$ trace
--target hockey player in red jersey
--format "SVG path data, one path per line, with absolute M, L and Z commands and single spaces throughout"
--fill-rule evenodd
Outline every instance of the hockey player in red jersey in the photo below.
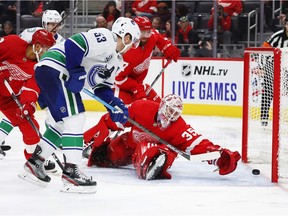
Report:
M 137 49 L 130 49 L 124 56 L 124 60 L 128 65 L 116 76 L 115 81 L 115 96 L 121 98 L 125 104 L 129 104 L 136 100 L 140 99 L 145 98 L 159 102 L 161 100 L 155 91 L 152 88 L 150 92 L 146 97 L 146 91 L 151 87 L 147 84 L 143 84 L 144 79 L 147 75 L 151 59 L 155 46 L 160 50 L 161 50 L 167 59 L 171 59 L 176 62 L 180 55 L 180 50 L 176 47 L 172 45 L 171 41 L 163 37 L 160 33 L 153 29 L 150 20 L 146 17 L 141 17 L 139 16 L 134 19 L 140 28 L 141 31 L 140 44 Z
M 52 34 L 43 29 L 35 32 L 30 44 L 23 40 L 18 35 L 12 35 L 0 38 L 0 110 L 9 120 L 14 128 L 17 125 L 23 136 L 23 140 L 25 144 L 25 148 L 24 152 L 26 159 L 29 159 L 40 139 L 36 132 L 33 129 L 25 117 L 29 116 L 37 127 L 39 127 L 38 123 L 33 115 L 36 109 L 36 103 L 40 89 L 39 89 L 34 76 L 34 66 L 45 51 L 56 43 Z M 23 110 L 19 108 L 4 84 L 4 80 L 6 79 L 23 106 Z M 0 150 L 0 155 L 5 156 L 4 152 L 1 153 L 1 148 Z
M 171 175 L 167 171 L 173 163 L 177 154 L 142 130 L 129 122 L 124 124 L 124 128 L 131 128 L 131 130 L 111 140 L 108 136 L 111 131 L 123 130 L 123 125 L 118 125 L 111 120 L 108 114 L 104 114 L 98 124 L 84 133 L 84 140 L 86 144 L 91 143 L 92 149 L 90 155 L 87 147 L 83 152 L 83 157 L 89 157 L 87 166 L 96 165 L 100 167 L 118 167 L 133 164 L 139 178 L 148 180 L 155 179 L 170 179 Z M 217 160 L 208 161 L 209 164 L 217 165 L 220 175 L 225 175 L 231 173 L 236 169 L 238 160 L 241 158 L 237 151 L 233 152 L 218 145 L 213 144 L 210 140 L 204 138 L 191 126 L 185 122 L 181 115 L 183 106 L 182 99 L 177 95 L 170 94 L 163 98 L 160 104 L 150 100 L 138 100 L 132 103 L 129 107 L 129 117 L 156 135 L 180 150 L 192 155 L 216 151 L 220 151 L 220 156 Z M 145 115 L 142 114 L 145 109 Z

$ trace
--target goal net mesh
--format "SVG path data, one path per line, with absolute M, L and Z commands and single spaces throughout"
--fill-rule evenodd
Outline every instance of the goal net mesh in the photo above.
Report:
M 253 163 L 271 163 L 272 169 L 272 181 L 276 182 L 281 178 L 288 179 L 288 49 L 279 49 L 251 48 L 244 51 L 244 80 L 243 113 L 243 140 L 242 147 L 243 161 Z

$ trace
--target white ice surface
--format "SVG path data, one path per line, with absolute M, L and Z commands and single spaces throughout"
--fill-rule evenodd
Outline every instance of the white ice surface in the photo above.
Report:
M 173 215 L 177 216 L 202 215 L 288 215 L 288 191 L 286 183 L 274 184 L 270 183 L 270 167 L 262 165 L 255 166 L 262 172 L 259 176 L 252 175 L 251 170 L 254 165 L 247 165 L 240 162 L 236 171 L 226 176 L 220 176 L 217 172 L 213 172 L 215 167 L 202 162 L 196 163 L 189 162 L 182 158 L 178 157 L 170 170 L 173 178 L 169 180 L 146 181 L 138 179 L 132 166 L 119 169 L 95 168 L 86 168 L 83 159 L 83 169 L 86 174 L 92 175 L 98 184 L 98 191 L 94 194 L 66 194 L 59 191 L 61 184 L 61 175 L 52 175 L 52 180 L 46 188 L 41 188 L 17 178 L 18 173 L 22 172 L 24 163 L 23 144 L 19 130 L 15 128 L 5 142 L 13 147 L 4 159 L 0 161 L 0 215 L 79 215 L 116 216 L 121 215 L 130 216 L 166 216 Z M 241 119 L 234 118 L 183 116 L 195 129 L 204 134 L 213 142 L 233 150 L 238 150 L 241 154 Z M 103 113 L 87 112 L 85 130 L 95 124 Z M 42 128 L 46 114 L 42 111 L 37 111 L 36 116 Z M 57 151 L 57 155 L 61 158 L 61 154 Z

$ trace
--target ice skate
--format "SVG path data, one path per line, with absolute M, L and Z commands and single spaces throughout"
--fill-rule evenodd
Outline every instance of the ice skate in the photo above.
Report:
M 47 183 L 51 181 L 51 179 L 46 173 L 44 169 L 44 162 L 45 160 L 38 155 L 42 152 L 41 147 L 37 146 L 34 153 L 30 159 L 24 164 L 24 168 L 25 172 L 23 173 L 18 175 L 20 178 L 29 182 L 40 186 L 43 187 L 47 186 Z
M 92 151 L 92 145 L 89 145 L 83 149 L 82 153 L 82 157 L 88 159 L 89 159 L 89 157 Z
M 97 185 L 96 181 L 93 181 L 92 178 L 93 177 L 89 178 L 79 170 L 79 168 L 76 164 L 66 163 L 65 162 L 64 172 L 63 170 L 62 178 L 63 186 L 60 190 L 61 192 L 72 193 L 95 193 L 96 191 L 96 185 Z
M 11 149 L 12 148 L 8 145 L 5 145 L 5 141 L 4 140 L 0 146 L 0 160 L 4 158 L 6 155 L 5 151 L 7 151 Z
M 58 171 L 58 170 L 55 163 L 52 161 L 48 159 L 48 161 L 47 159 L 44 163 L 44 168 L 46 172 L 46 173 L 51 174 L 49 173 L 54 174 Z
M 163 153 L 158 156 L 158 157 L 151 161 L 149 165 L 148 166 L 146 173 L 146 180 L 151 180 L 156 178 L 158 174 L 162 171 L 163 167 L 165 164 L 166 159 L 166 155 Z

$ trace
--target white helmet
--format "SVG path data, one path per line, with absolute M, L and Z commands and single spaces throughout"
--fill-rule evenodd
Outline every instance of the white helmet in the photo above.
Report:
M 132 45 L 133 48 L 137 48 L 139 44 L 140 40 L 140 31 L 139 27 L 134 20 L 129 18 L 124 17 L 120 17 L 113 23 L 112 28 L 112 32 L 118 36 L 122 38 L 122 43 L 126 46 L 118 53 L 122 53 L 125 51 Z M 124 38 L 126 34 L 130 34 L 132 38 L 132 40 L 130 44 L 125 44 L 124 42 Z
M 42 27 L 46 29 L 48 23 L 57 23 L 61 22 L 62 18 L 58 11 L 54 10 L 48 10 L 44 11 L 44 12 L 42 16 Z
M 180 96 L 174 94 L 170 94 L 166 96 L 165 96 L 160 103 L 158 113 L 157 119 L 158 121 L 158 125 L 163 129 L 167 128 L 170 124 L 170 123 L 175 121 L 181 116 L 183 108 L 183 102 Z

